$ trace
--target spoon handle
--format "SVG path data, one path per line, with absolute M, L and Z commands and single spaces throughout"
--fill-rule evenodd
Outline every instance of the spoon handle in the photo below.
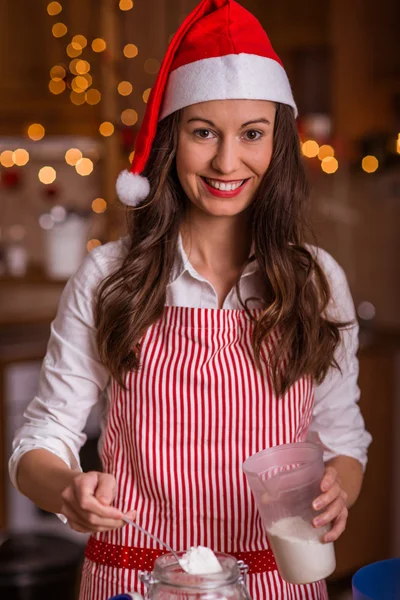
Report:
M 122 517 L 122 520 L 126 523 L 132 526 L 138 530 L 142 533 L 148 536 L 158 543 L 166 548 L 169 552 L 173 554 L 179 565 L 179 558 L 175 551 L 165 542 L 161 540 L 143 528 L 134 521 L 126 517 Z

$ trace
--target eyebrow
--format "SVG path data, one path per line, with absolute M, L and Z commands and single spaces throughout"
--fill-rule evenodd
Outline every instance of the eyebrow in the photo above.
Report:
M 259 118 L 261 119 L 256 119 L 248 121 L 242 124 L 241 128 L 243 128 L 252 124 L 260 123 L 264 123 L 268 125 L 270 125 L 271 124 L 269 120 L 265 118 Z M 217 127 L 216 126 L 211 120 L 200 117 L 194 117 L 186 121 L 189 123 L 193 121 L 202 121 L 208 124 L 213 127 Z

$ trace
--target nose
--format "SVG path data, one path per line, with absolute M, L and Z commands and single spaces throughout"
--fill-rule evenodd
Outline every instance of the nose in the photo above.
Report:
M 212 165 L 215 170 L 222 174 L 228 175 L 238 171 L 240 164 L 240 150 L 234 139 L 230 138 L 226 138 L 220 140 L 216 149 L 216 152 L 213 158 Z

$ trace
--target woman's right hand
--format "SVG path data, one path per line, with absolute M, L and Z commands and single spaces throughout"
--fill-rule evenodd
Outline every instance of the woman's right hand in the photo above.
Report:
M 90 533 L 106 531 L 122 527 L 126 524 L 122 519 L 124 513 L 112 506 L 116 493 L 116 480 L 112 475 L 93 471 L 86 473 L 80 473 L 74 477 L 71 483 L 62 492 L 62 500 L 61 513 L 66 517 L 71 528 L 82 533 Z M 125 515 L 130 519 L 135 519 L 135 511 L 131 511 Z

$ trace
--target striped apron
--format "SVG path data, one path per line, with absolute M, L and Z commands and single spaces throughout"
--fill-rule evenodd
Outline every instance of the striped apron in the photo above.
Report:
M 301 378 L 281 399 L 275 396 L 267 370 L 259 372 L 254 363 L 251 342 L 253 323 L 244 310 L 231 310 L 178 307 L 166 307 L 162 318 L 147 330 L 141 345 L 141 369 L 127 375 L 127 392 L 113 382 L 110 407 L 101 452 L 104 471 L 115 476 L 117 483 L 116 507 L 125 512 L 136 509 L 139 524 L 178 550 L 185 550 L 192 546 L 202 545 L 243 558 L 250 566 L 247 584 L 252 600 L 327 600 L 325 582 L 296 586 L 285 582 L 280 577 L 251 493 L 242 471 L 243 460 L 258 451 L 280 444 L 304 441 L 311 421 L 314 398 L 312 378 Z M 95 535 L 88 542 L 82 576 L 80 600 L 106 600 L 115 594 L 132 591 L 146 592 L 138 577 L 139 570 L 151 570 L 156 557 L 163 553 L 154 541 L 130 526 Z M 272 336 L 265 348 L 267 354 L 276 340 Z

